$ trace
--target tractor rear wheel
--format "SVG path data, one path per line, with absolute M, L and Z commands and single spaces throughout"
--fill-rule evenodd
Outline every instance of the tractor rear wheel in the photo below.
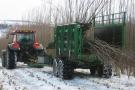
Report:
M 6 54 L 6 50 L 2 50 L 2 67 L 3 67 L 7 66 L 5 64 Z
M 7 47 L 6 54 L 6 68 L 9 69 L 14 69 L 16 66 L 17 59 L 17 55 L 15 51 L 11 50 L 8 48 Z
M 58 67 L 58 76 L 63 79 L 71 79 L 73 74 L 73 70 L 72 63 L 66 60 L 65 61 L 63 60 L 59 60 Z

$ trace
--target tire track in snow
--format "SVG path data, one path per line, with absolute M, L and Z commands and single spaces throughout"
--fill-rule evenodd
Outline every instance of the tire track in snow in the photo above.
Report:
M 60 89 L 64 90 L 63 89 L 65 90 L 72 89 L 70 90 L 75 89 L 77 90 L 77 87 L 71 86 L 69 86 L 63 82 L 62 83 L 62 79 L 61 81 L 57 80 L 59 78 L 56 78 L 50 74 L 48 73 L 46 73 L 37 69 L 28 67 L 29 66 L 22 65 L 24 66 L 19 66 L 18 68 L 11 70 L 3 69 L 3 72 L 2 72 L 5 76 L 6 77 L 11 77 L 7 79 L 11 79 L 12 81 L 15 80 L 14 82 L 19 83 L 17 84 L 11 84 L 14 85 L 21 86 L 22 83 L 23 87 L 27 87 L 25 88 L 32 90 L 30 89 L 36 90 L 40 88 L 41 89 L 51 90 L 54 89 Z
M 33 77 L 36 77 L 40 79 L 43 79 L 47 82 L 56 87 L 63 90 L 69 90 L 69 89 L 73 90 L 77 90 L 79 88 L 77 87 L 72 85 L 65 82 L 65 80 L 58 78 L 54 76 L 53 75 L 52 73 L 44 71 L 39 70 L 36 68 L 30 68 L 32 69 L 27 68 L 27 70 L 26 68 L 27 72 L 31 73 L 36 72 L 35 76 Z
M 24 70 L 21 70 L 21 73 L 20 70 L 8 71 L 10 70 L 3 70 L 3 73 L 6 78 L 7 76 L 10 86 L 12 85 L 15 86 L 23 86 L 23 87 L 28 89 L 29 90 L 36 90 L 40 88 L 42 89 L 46 88 L 51 89 L 55 89 L 55 87 L 49 83 L 48 83 L 44 80 L 40 80 L 38 76 L 36 77 L 32 77 L 29 73 Z
M 106 82 L 102 83 L 100 81 L 105 79 L 103 78 L 97 79 L 100 77 L 92 77 L 87 74 L 86 74 L 79 72 L 75 72 L 75 77 L 71 80 L 63 80 L 52 75 L 52 69 L 49 68 L 51 67 L 46 67 L 42 69 L 34 68 L 25 68 L 26 71 L 33 76 L 33 72 L 37 73 L 39 74 L 35 74 L 34 77 L 36 77 L 40 79 L 42 79 L 51 84 L 52 85 L 56 86 L 54 87 L 58 86 L 60 87 L 57 88 L 62 88 L 59 86 L 60 84 L 64 85 L 63 84 L 63 83 L 69 87 L 74 88 L 72 87 L 77 87 L 77 89 L 83 89 L 85 90 L 89 88 L 90 87 L 91 89 L 95 89 L 95 90 L 103 88 L 106 89 L 110 88 L 110 85 L 107 83 Z M 52 81 L 60 82 L 59 83 L 59 85 L 58 84 L 53 83 Z M 46 70 L 48 71 L 45 71 Z M 46 76 L 48 77 L 45 77 Z
M 113 76 L 110 78 L 101 78 L 97 76 L 99 75 L 94 76 L 94 77 L 89 75 L 87 71 L 87 73 L 77 72 L 76 71 L 76 76 L 77 76 L 82 79 L 86 81 L 87 82 L 92 82 L 98 85 L 97 86 L 101 85 L 99 86 L 104 86 L 109 89 L 109 88 L 114 89 L 125 89 L 123 90 L 135 89 L 135 88 L 130 88 L 134 86 L 133 83 L 129 82 L 128 83 L 128 78 L 125 82 L 124 80 L 119 78 L 115 76 Z
M 74 77 L 72 80 L 63 80 L 54 76 L 53 76 L 52 72 L 52 68 L 46 66 L 43 68 L 33 68 L 29 67 L 25 64 L 19 64 L 17 68 L 12 70 L 2 69 L 0 73 L 4 74 L 3 75 L 3 77 L 0 76 L 0 79 L 3 79 L 3 82 L 5 82 L 7 81 L 7 84 L 1 84 L 4 86 L 10 86 L 10 88 L 16 88 L 18 90 L 24 90 L 22 89 L 29 90 L 44 89 L 48 90 L 52 89 L 57 90 L 57 89 L 68 90 L 101 90 L 116 89 L 135 89 L 135 88 L 130 88 L 130 86 L 133 87 L 131 82 L 129 84 L 127 80 L 126 82 L 119 78 L 115 77 L 109 78 L 110 79 L 95 77 L 89 76 L 89 72 L 83 72 L 79 70 L 75 70 Z M 125 88 L 123 88 L 126 84 L 128 86 Z M 2 68 L 0 64 L 0 69 Z M 1 90 L 1 86 L 0 88 Z M 5 78 L 5 81 L 4 80 Z M 122 85 L 122 88 L 121 87 Z
M 75 73 L 75 77 L 71 80 L 63 80 L 52 75 L 52 67 L 51 69 L 48 67 L 46 67 L 42 69 L 28 67 L 27 65 L 23 64 L 19 64 L 18 68 L 13 70 L 13 72 L 11 73 L 17 74 L 15 75 L 22 77 L 20 78 L 24 78 L 20 80 L 23 81 L 25 83 L 30 84 L 32 86 L 36 83 L 32 83 L 31 80 L 28 79 L 27 81 L 24 77 L 24 76 L 27 77 L 31 78 L 32 80 L 37 79 L 34 81 L 38 80 L 39 83 L 39 81 L 41 82 L 45 82 L 47 85 L 47 83 L 53 87 L 59 89 L 63 89 L 63 88 L 68 86 L 68 90 L 69 88 L 74 89 L 85 89 L 83 90 L 89 89 L 89 87 L 92 89 L 97 89 L 97 83 L 96 83 L 92 81 L 85 80 L 83 77 L 79 78 L 77 74 L 78 73 Z M 98 86 L 99 90 L 101 88 L 104 88 L 105 89 L 109 87 L 107 87 L 101 84 L 101 85 Z M 86 77 L 85 74 L 84 77 Z M 41 86 L 43 86 L 42 83 Z M 22 82 L 18 82 L 21 83 L 22 83 Z M 35 85 L 34 87 L 36 88 Z M 55 83 L 56 82 L 58 83 Z
M 15 69 L 12 70 L 8 70 L 4 68 L 4 70 L 3 68 L 1 72 L 3 75 L 2 79 L 3 77 L 3 79 L 7 79 L 7 83 L 10 83 L 7 85 L 12 86 L 17 86 L 15 87 L 20 86 L 21 86 L 25 87 L 30 90 L 32 90 L 30 89 L 36 90 L 40 88 L 43 89 L 41 88 L 46 89 L 44 88 L 48 89 L 46 88 L 51 89 L 57 89 L 57 87 L 55 88 L 56 87 L 52 85 L 45 80 L 43 79 L 44 80 L 40 80 L 40 77 L 36 76 L 37 77 L 34 77 L 28 73 L 25 69 L 28 67 L 24 67 Z
M 50 76 L 57 79 L 57 82 L 63 82 L 67 85 L 71 87 L 71 86 L 74 87 L 72 86 L 77 87 L 79 88 L 77 89 L 85 90 L 89 90 L 90 87 L 91 89 L 95 90 L 103 88 L 101 89 L 106 89 L 108 88 L 103 85 L 101 87 L 101 85 L 97 87 L 97 84 L 93 83 L 94 82 L 87 81 L 84 79 L 77 77 L 76 73 L 75 72 L 75 77 L 71 80 L 63 80 L 59 78 L 53 76 L 52 73 L 53 72 L 49 72 L 53 70 L 50 70 L 47 72 L 46 70 L 45 73 L 43 69 L 42 72 L 43 73 L 49 75 Z M 31 68 L 34 69 L 37 71 L 39 72 L 36 73 L 42 73 L 40 72 L 41 70 L 38 71 L 38 69 L 36 68 Z M 47 69 L 50 67 L 45 67 Z M 30 68 L 29 70 L 31 70 Z M 33 69 L 32 71 L 34 71 Z

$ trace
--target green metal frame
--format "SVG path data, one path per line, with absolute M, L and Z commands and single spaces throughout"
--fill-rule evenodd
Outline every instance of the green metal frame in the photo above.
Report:
M 55 41 L 56 53 L 57 57 L 61 57 L 59 58 L 65 57 L 74 62 L 81 64 L 83 63 L 84 65 L 84 63 L 88 64 L 88 62 L 92 62 L 97 61 L 97 58 L 95 58 L 89 55 L 83 55 L 82 52 L 82 29 L 80 24 L 78 23 L 72 23 L 74 24 L 63 25 L 57 26 L 54 30 L 55 35 L 54 40 Z
M 101 16 L 95 17 L 94 18 L 93 25 L 94 29 L 100 28 L 113 27 L 121 27 L 122 29 L 122 47 L 124 47 L 124 34 L 125 20 L 126 12 L 122 12 L 120 13 L 116 13 L 108 15 Z M 114 40 L 115 38 L 115 34 L 114 35 Z M 115 32 L 114 30 L 113 33 L 115 33 Z

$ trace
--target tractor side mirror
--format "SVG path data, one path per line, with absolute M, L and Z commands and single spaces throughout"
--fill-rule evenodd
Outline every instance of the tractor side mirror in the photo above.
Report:
M 9 39 L 9 34 L 7 34 L 6 37 L 6 39 Z

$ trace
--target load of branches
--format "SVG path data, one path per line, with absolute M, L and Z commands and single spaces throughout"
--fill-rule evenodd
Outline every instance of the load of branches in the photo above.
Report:
M 109 62 L 107 61 L 111 62 L 114 68 L 115 72 L 116 75 L 120 76 L 121 74 L 125 74 L 129 76 L 134 75 L 135 77 L 135 52 L 120 48 L 117 48 L 111 45 L 110 45 L 104 41 L 97 39 L 90 39 L 89 37 L 85 37 L 84 39 L 83 37 L 83 45 L 84 51 L 88 51 L 84 53 L 86 53 L 92 55 L 94 57 L 98 57 L 101 61 L 105 62 Z

